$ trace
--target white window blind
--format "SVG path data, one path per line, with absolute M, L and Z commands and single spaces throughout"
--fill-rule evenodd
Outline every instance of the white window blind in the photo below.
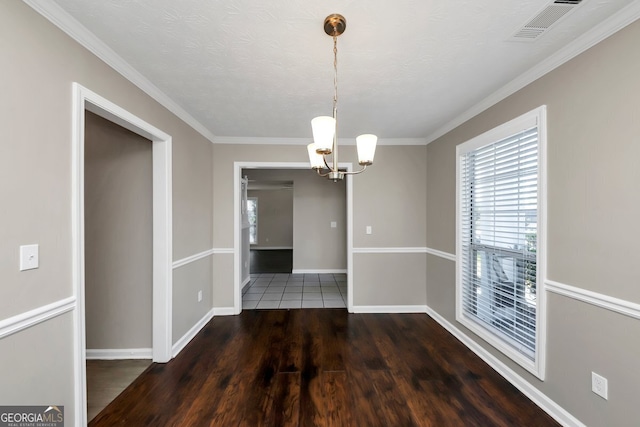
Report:
M 481 145 L 476 142 L 468 149 L 459 154 L 459 195 L 458 216 L 459 261 L 458 290 L 459 294 L 458 315 L 484 330 L 513 350 L 531 361 L 535 360 L 536 351 L 538 246 L 539 164 L 539 149 L 538 126 L 535 124 L 506 137 Z

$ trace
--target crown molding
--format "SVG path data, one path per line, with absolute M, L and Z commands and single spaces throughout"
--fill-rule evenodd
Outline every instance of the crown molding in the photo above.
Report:
M 50 0 L 22 0 L 29 6 L 80 44 L 144 92 L 182 120 L 211 142 L 216 138 L 209 130 L 140 73 L 108 46 L 57 4 Z
M 539 64 L 510 82 L 457 117 L 447 123 L 425 138 L 428 144 L 432 142 L 506 98 L 587 50 L 640 18 L 640 0 L 635 1 L 595 27 Z
M 58 5 L 50 0 L 22 0 L 29 6 L 103 61 L 210 141 L 217 144 L 291 145 L 307 145 L 311 138 L 231 137 L 217 137 L 209 130 L 117 54 L 109 47 Z M 391 138 L 378 140 L 378 145 L 426 145 L 447 133 L 570 60 L 640 18 L 640 0 L 635 1 L 536 66 L 518 77 L 463 113 L 447 123 L 425 138 Z M 340 145 L 355 145 L 355 139 L 340 139 Z
M 259 145 L 292 145 L 305 146 L 312 142 L 312 138 L 288 138 L 266 137 L 215 137 L 214 144 L 229 144 L 236 145 L 240 144 Z M 423 138 L 379 138 L 377 144 L 378 146 L 382 145 L 413 146 L 427 145 L 427 140 Z M 356 146 L 355 138 L 339 138 L 338 143 L 342 146 Z

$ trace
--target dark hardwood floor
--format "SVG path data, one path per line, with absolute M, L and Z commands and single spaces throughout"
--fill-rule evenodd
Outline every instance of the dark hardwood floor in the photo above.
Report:
M 192 341 L 177 358 L 166 364 L 153 364 L 130 386 L 91 422 L 90 426 L 383 426 L 558 426 L 553 420 L 428 316 L 424 314 L 349 314 L 343 309 L 245 311 L 239 316 L 215 317 Z
M 265 273 L 292 273 L 293 257 L 293 251 L 276 249 L 270 250 L 260 250 L 252 249 L 250 252 L 250 274 Z

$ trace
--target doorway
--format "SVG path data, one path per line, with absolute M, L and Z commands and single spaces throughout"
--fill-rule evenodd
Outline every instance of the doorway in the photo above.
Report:
M 234 231 L 234 311 L 239 314 L 242 310 L 242 287 L 248 283 L 247 277 L 243 277 L 243 267 L 247 267 L 243 261 L 242 217 L 241 213 L 242 205 L 242 188 L 241 184 L 243 173 L 255 169 L 278 170 L 301 170 L 314 179 L 321 180 L 310 171 L 307 163 L 245 162 L 234 162 L 234 169 Z M 345 305 L 351 312 L 353 303 L 352 287 L 353 279 L 352 271 L 353 259 L 353 237 L 352 228 L 353 220 L 352 205 L 352 180 L 348 178 L 345 182 L 345 198 L 346 214 L 344 220 L 344 227 L 346 238 L 346 269 L 316 269 L 310 270 L 302 269 L 296 270 L 294 257 L 294 268 L 291 275 L 286 280 L 304 282 L 305 275 L 310 285 L 321 287 L 324 280 L 326 286 L 335 286 L 344 289 L 346 296 Z M 338 165 L 346 171 L 352 171 L 351 162 Z M 327 218 L 326 228 L 333 227 L 334 220 Z M 271 279 L 284 279 L 273 272 Z M 322 257 L 331 256 L 323 253 Z M 314 227 L 314 224 L 309 224 L 308 227 Z M 330 285 L 330 280 L 335 282 Z M 262 279 L 270 279 L 266 277 Z
M 75 338 L 74 343 L 75 358 L 74 363 L 75 382 L 74 389 L 75 417 L 79 425 L 87 425 L 86 366 L 85 256 L 85 199 L 84 195 L 85 165 L 84 161 L 85 141 L 85 111 L 89 111 L 122 127 L 152 141 L 152 178 L 153 182 L 152 209 L 153 214 L 152 227 L 153 242 L 152 267 L 152 358 L 154 362 L 168 362 L 171 358 L 171 308 L 172 250 L 171 237 L 172 233 L 171 202 L 171 137 L 165 133 L 97 94 L 74 82 L 73 87 L 72 175 L 72 273 L 73 287 L 76 304 L 74 319 Z
M 85 215 L 85 306 L 87 394 L 88 421 L 95 416 L 151 364 L 152 322 L 152 142 L 93 113 L 85 111 L 85 179 L 84 183 Z

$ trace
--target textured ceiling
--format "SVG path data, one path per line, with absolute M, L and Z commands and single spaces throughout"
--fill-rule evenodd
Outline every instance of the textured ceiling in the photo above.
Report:
M 508 41 L 518 29 L 549 4 L 551 0 L 366 0 L 282 0 L 270 2 L 251 0 L 53 0 L 214 134 L 221 137 L 311 138 L 310 120 L 317 115 L 330 115 L 333 88 L 332 63 L 332 40 L 322 30 L 323 18 L 332 13 L 342 13 L 347 19 L 347 30 L 338 40 L 339 101 L 338 106 L 339 136 L 350 138 L 362 133 L 374 133 L 383 138 L 424 138 L 633 1 L 629 0 L 586 0 L 562 21 L 533 43 Z

